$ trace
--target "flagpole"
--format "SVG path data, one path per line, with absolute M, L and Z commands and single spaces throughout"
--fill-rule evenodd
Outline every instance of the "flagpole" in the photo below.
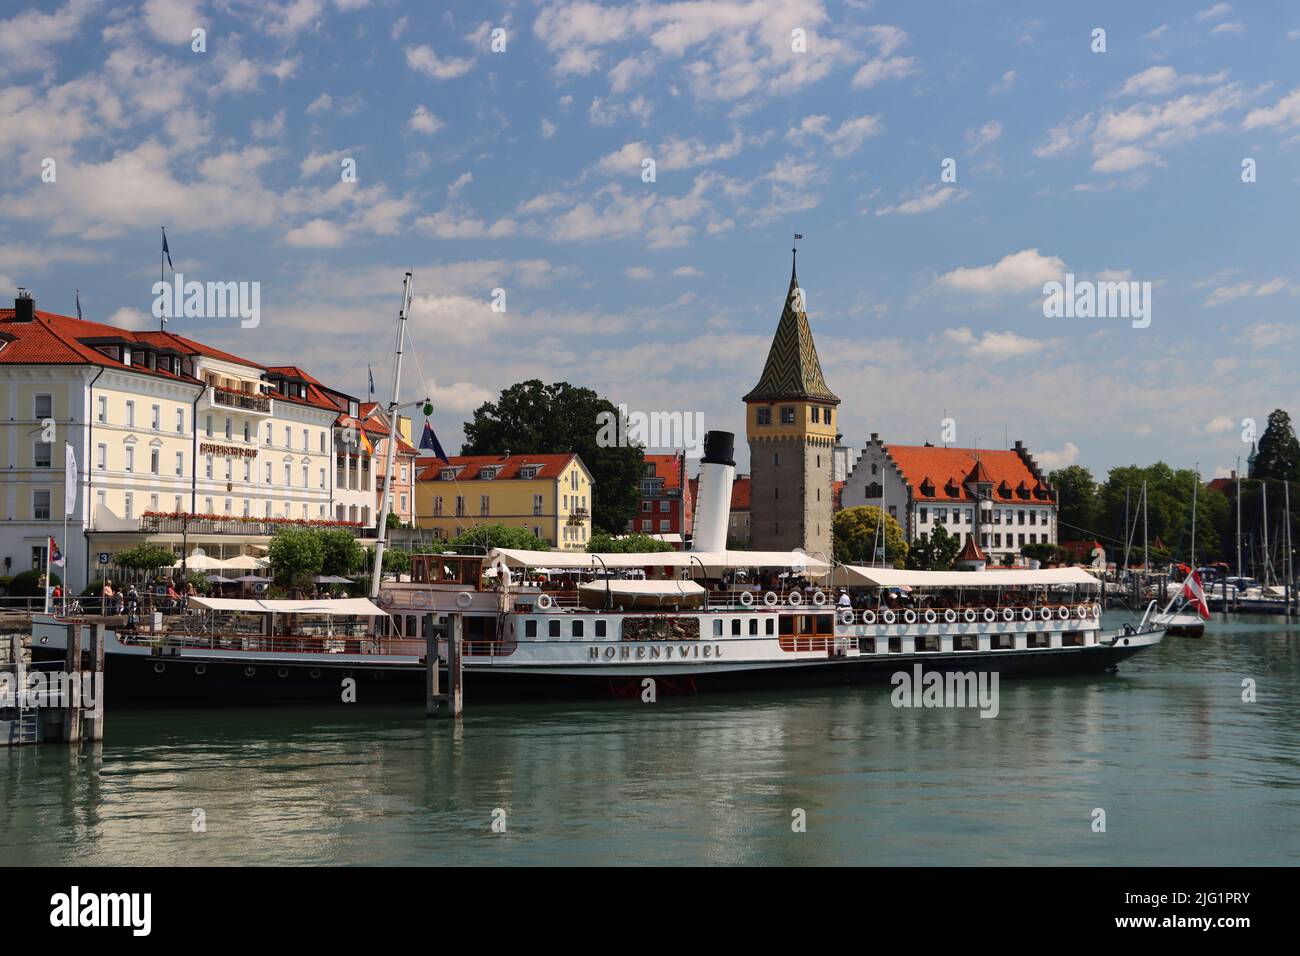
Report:
M 66 546 L 68 542 L 68 513 L 66 488 L 65 491 L 65 499 L 63 511 L 63 535 L 64 545 Z M 64 559 L 64 579 L 63 586 L 65 607 L 66 603 L 67 582 L 69 567 L 69 559 L 65 552 Z M 65 441 L 65 470 L 66 468 L 67 449 L 71 447 L 70 443 Z
M 165 236 L 165 226 L 160 227 L 162 235 L 162 244 L 160 248 L 160 283 L 165 283 L 165 276 L 164 261 L 166 241 Z M 165 331 L 165 318 L 160 315 L 160 331 Z

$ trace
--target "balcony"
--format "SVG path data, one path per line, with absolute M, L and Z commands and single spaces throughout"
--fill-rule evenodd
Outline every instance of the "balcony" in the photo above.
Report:
M 324 519 L 310 520 L 279 518 L 245 518 L 227 515 L 196 515 L 147 513 L 139 519 L 139 531 L 149 534 L 163 534 L 271 536 L 279 529 L 287 527 L 316 527 L 333 530 L 344 530 L 358 537 L 367 530 L 358 523 Z
M 218 405 L 242 411 L 265 415 L 270 415 L 272 410 L 271 399 L 258 395 L 254 395 L 220 387 L 209 387 L 209 397 L 211 404 Z

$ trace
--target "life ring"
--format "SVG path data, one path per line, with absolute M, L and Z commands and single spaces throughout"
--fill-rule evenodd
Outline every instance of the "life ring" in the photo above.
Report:
M 798 607 L 803 604 L 803 598 L 802 593 L 796 590 L 790 592 L 788 596 L 787 601 L 790 606 Z
M 165 672 L 166 668 L 165 664 L 161 662 L 155 662 L 153 666 L 155 673 L 161 674 Z
M 1092 608 L 1092 617 L 1095 619 L 1099 619 L 1101 616 L 1101 608 L 1100 604 L 1093 603 Z
M 310 677 L 314 679 L 318 679 L 321 675 L 320 669 L 316 668 L 312 668 L 309 672 Z
M 740 594 L 739 603 L 745 607 L 752 607 L 755 599 L 752 593 L 753 592 L 745 591 Z
M 957 612 L 953 608 L 949 608 L 944 611 L 944 619 L 946 623 L 951 624 L 956 622 L 958 618 Z
M 1068 620 L 1070 616 L 1070 610 L 1067 606 L 1063 605 L 1058 608 L 1057 615 L 1058 619 L 1063 620 Z
M 429 593 L 422 591 L 410 592 L 409 603 L 411 605 L 422 608 L 429 606 Z
M 966 608 L 963 613 L 963 618 L 968 623 L 975 623 L 978 617 L 977 612 L 972 608 Z
M 917 615 L 914 609 L 908 608 L 903 611 L 903 619 L 906 624 L 915 624 L 917 620 Z
M 385 607 L 393 605 L 393 597 L 391 591 L 385 590 L 386 591 L 381 591 L 378 597 L 378 604 Z
M 277 676 L 281 678 L 286 678 L 289 674 L 289 669 L 286 667 L 280 667 L 277 671 Z
M 815 591 L 812 596 L 812 603 L 819 608 L 825 606 L 827 599 L 825 592 L 819 589 Z
M 866 609 L 862 611 L 861 617 L 863 625 L 874 625 L 877 620 L 877 615 L 875 611 L 871 609 Z
M 1044 621 L 1048 621 L 1051 619 L 1052 615 L 1051 609 L 1047 607 L 1042 607 L 1039 612 L 1040 618 Z
M 1034 616 L 1032 608 L 1026 607 L 1022 609 L 1021 616 L 1027 622 L 1032 621 Z
M 465 590 L 457 594 L 456 599 L 456 604 L 462 608 L 468 608 L 472 602 L 473 599 L 471 594 Z
M 839 619 L 842 624 L 849 625 L 853 623 L 854 617 L 853 611 L 849 608 L 841 608 L 839 615 Z
M 992 608 L 985 608 L 983 613 L 984 621 L 991 623 L 995 621 L 997 616 L 996 611 Z
M 536 606 L 542 610 L 547 610 L 551 608 L 554 602 L 549 594 L 544 592 L 539 595 L 536 601 Z
M 763 597 L 763 603 L 769 607 L 775 607 L 779 602 L 779 597 L 774 591 L 767 591 Z
M 1076 609 L 1076 617 L 1081 620 L 1086 619 L 1089 615 L 1089 608 L 1085 605 L 1079 605 Z
M 1015 613 L 1014 609 L 1010 607 L 1003 608 L 1003 619 L 1008 622 L 1014 621 Z
M 934 624 L 937 620 L 937 614 L 933 608 L 927 608 L 924 612 L 924 619 L 927 624 Z
M 895 623 L 896 615 L 892 608 L 887 608 L 881 613 L 881 617 L 884 623 L 891 625 Z

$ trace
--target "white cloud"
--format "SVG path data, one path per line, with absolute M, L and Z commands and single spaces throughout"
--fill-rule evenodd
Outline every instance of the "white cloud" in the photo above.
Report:
M 832 155 L 838 158 L 846 158 L 858 150 L 866 139 L 879 135 L 883 130 L 879 115 L 864 115 L 845 120 L 832 130 L 828 116 L 817 115 L 806 117 L 796 126 L 787 130 L 786 139 L 796 144 L 817 138 L 830 147 Z
M 1212 34 L 1242 34 L 1246 32 L 1246 29 L 1242 23 L 1234 21 L 1217 25 L 1211 31 Z
M 1245 282 L 1234 285 L 1214 288 L 1203 304 L 1208 307 L 1213 307 L 1250 295 L 1254 288 L 1254 284 L 1250 282 Z
M 207 27 L 207 22 L 199 10 L 201 0 L 145 0 L 141 8 L 141 13 L 146 26 L 153 37 L 161 42 L 188 45 L 192 42 L 192 30 L 199 27 Z
M 911 215 L 933 211 L 954 202 L 961 201 L 969 194 L 965 191 L 952 186 L 940 186 L 932 183 L 919 194 L 896 205 L 881 207 L 875 211 L 875 215 L 880 216 L 895 214 Z
M 335 248 L 344 245 L 347 237 L 344 229 L 338 224 L 332 221 L 320 218 L 316 218 L 286 232 L 285 240 L 288 245 L 295 247 L 320 248 Z
M 1008 70 L 991 86 L 989 92 L 995 94 L 1005 92 L 1011 89 L 1016 79 L 1017 74 L 1015 70 Z
M 439 56 L 430 45 L 424 44 L 405 50 L 407 67 L 417 72 L 437 80 L 455 79 L 466 74 L 472 69 L 474 62 L 471 58 L 444 58 Z
M 1021 357 L 1042 351 L 1047 343 L 1010 332 L 985 331 L 978 337 L 968 326 L 959 328 L 945 330 L 943 334 L 945 340 L 951 344 L 965 348 L 971 356 L 991 360 L 1003 360 Z
M 1163 24 L 1142 35 L 1142 39 L 1153 40 L 1158 39 L 1164 35 L 1169 29 L 1169 24 Z
M 995 295 L 1031 291 L 1040 292 L 1046 282 L 1060 279 L 1065 271 L 1065 264 L 1059 257 L 1042 255 L 1035 248 L 1022 250 L 1005 256 L 995 264 L 979 267 L 961 267 L 939 277 L 938 284 L 951 290 L 984 295 Z
M 672 270 L 672 275 L 678 277 L 699 277 L 703 274 L 700 270 L 693 266 L 681 266 Z
M 305 111 L 310 115 L 317 115 L 329 112 L 333 104 L 333 99 L 328 93 L 323 93 L 310 103 Z
M 445 127 L 445 123 L 431 112 L 423 105 L 418 105 L 406 123 L 408 128 L 415 132 L 427 135 L 432 135 Z
M 1220 19 L 1230 14 L 1232 10 L 1232 5 L 1225 3 L 1218 3 L 1210 7 L 1202 10 L 1195 15 L 1195 19 L 1199 22 L 1203 22 L 1216 19 Z
M 977 152 L 984 147 L 991 144 L 999 139 L 1003 131 L 1002 125 L 997 120 L 991 120 L 977 129 L 972 128 L 966 131 L 966 140 L 971 148 L 971 152 Z
M 1204 427 L 1205 434 L 1217 434 L 1234 431 L 1237 427 L 1233 419 L 1225 415 L 1219 415 L 1208 422 Z
M 647 267 L 639 266 L 633 266 L 625 269 L 624 272 L 627 277 L 634 280 L 641 281 L 652 279 L 654 275 L 653 271 Z
M 1075 443 L 1067 441 L 1059 450 L 1046 450 L 1036 453 L 1035 459 L 1042 470 L 1049 472 L 1067 467 L 1077 462 L 1080 449 Z
M 1124 83 L 1117 95 L 1123 96 L 1136 95 L 1162 95 L 1170 93 L 1182 86 L 1197 85 L 1212 85 L 1222 83 L 1227 77 L 1227 70 L 1210 75 L 1180 74 L 1172 67 L 1167 65 L 1156 65 L 1128 78 Z
M 541 135 L 546 139 L 552 138 L 557 130 L 556 125 L 543 117 L 540 122 L 541 126 Z
M 1283 96 L 1277 103 L 1270 107 L 1259 108 L 1249 111 L 1242 126 L 1248 130 L 1263 127 L 1275 127 L 1279 129 L 1286 129 L 1300 125 L 1300 87 Z
M 63 6 L 50 13 L 28 10 L 0 22 L 0 72 L 26 69 L 48 64 L 50 56 L 49 47 L 70 41 L 76 37 L 83 22 L 99 5 L 97 0 L 69 0 Z

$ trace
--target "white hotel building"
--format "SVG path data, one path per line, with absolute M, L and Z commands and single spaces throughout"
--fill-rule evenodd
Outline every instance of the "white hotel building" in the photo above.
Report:
M 79 591 L 117 551 L 146 540 L 181 551 L 198 547 L 215 557 L 262 553 L 279 522 L 338 523 L 359 533 L 375 524 L 376 498 L 372 449 L 357 439 L 358 400 L 324 386 L 293 366 L 268 367 L 169 332 L 136 332 L 37 310 L 32 298 L 19 296 L 14 309 L 0 309 L 0 464 L 5 470 L 0 546 L 5 575 L 44 567 L 46 536 L 59 540 L 67 562 L 62 577 Z M 79 473 L 76 505 L 68 514 L 68 541 L 63 540 L 66 441 L 74 447 Z
M 848 477 L 841 494 L 841 507 L 868 505 L 881 507 L 899 522 L 909 543 L 941 524 L 964 543 L 973 539 L 995 564 L 1020 555 L 1025 544 L 1057 544 L 1057 495 L 1021 441 L 1011 450 L 984 450 L 952 447 L 887 445 L 874 433 Z

